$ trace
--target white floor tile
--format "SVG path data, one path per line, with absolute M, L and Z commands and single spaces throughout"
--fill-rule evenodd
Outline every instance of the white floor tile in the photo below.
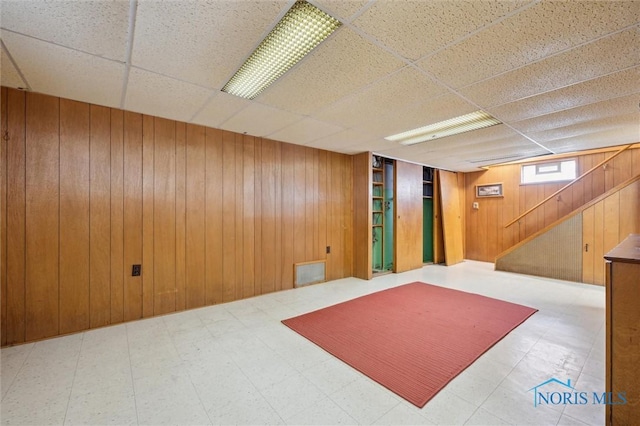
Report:
M 478 406 L 463 399 L 445 388 L 441 391 L 422 408 L 422 415 L 434 424 L 463 425 L 471 416 Z
M 303 376 L 297 375 L 260 391 L 266 400 L 283 419 L 287 419 L 315 405 L 327 397 L 321 390 Z
M 190 375 L 191 380 L 196 391 L 206 411 L 209 412 L 213 411 L 220 412 L 225 410 L 239 401 L 255 399 L 259 392 L 242 371 L 236 365 L 229 365 L 223 370 L 202 372 Z
M 301 373 L 326 394 L 330 395 L 337 392 L 362 376 L 362 374 L 338 359 L 332 357 L 321 363 L 304 371 Z
M 510 424 L 602 425 L 603 407 L 571 406 L 533 407 L 533 397 L 526 390 L 552 377 L 571 382 L 590 391 L 604 391 L 604 288 L 495 271 L 490 263 L 467 261 L 451 267 L 428 266 L 420 270 L 382 276 L 370 281 L 350 278 L 90 331 L 1 350 L 2 401 L 0 409 L 2 424 L 229 424 Z M 415 280 L 489 296 L 537 308 L 537 312 L 464 371 L 420 410 L 281 324 L 281 320 Z
M 562 413 L 547 406 L 539 405 L 534 408 L 533 397 L 532 393 L 527 393 L 527 389 L 515 389 L 514 387 L 503 384 L 496 389 L 483 404 L 481 408 L 487 411 L 497 417 L 511 424 L 526 425 L 549 425 L 556 424 Z
M 10 392 L 2 401 L 0 416 L 3 425 L 56 425 L 63 424 L 70 396 L 71 387 L 43 390 L 34 386 L 29 394 Z
M 491 426 L 508 425 L 511 424 L 490 413 L 482 408 L 478 408 L 469 419 L 465 422 L 465 426 L 467 425 L 472 426 Z
M 436 424 L 430 422 L 427 418 L 422 415 L 420 409 L 408 403 L 402 402 L 390 410 L 383 416 L 374 423 L 377 425 L 429 425 Z
M 209 418 L 213 424 L 230 425 L 259 425 L 263 424 L 274 425 L 284 424 L 283 420 L 256 389 L 246 393 L 239 398 L 235 399 L 229 404 L 219 409 L 215 408 L 208 411 Z
M 5 348 L 0 351 L 1 359 L 0 358 L 1 374 L 0 386 L 2 391 L 1 396 L 3 399 L 25 362 L 29 354 L 33 348 L 34 344 L 26 344 L 17 346 Z
M 137 425 L 138 423 L 133 386 L 113 386 L 109 387 L 101 386 L 95 386 L 91 388 L 74 386 L 70 398 L 64 423 L 71 425 Z
M 599 425 L 604 423 L 605 417 L 605 405 L 589 403 L 582 405 L 566 405 L 562 414 L 589 425 Z M 593 402 L 592 397 L 594 392 L 601 396 L 605 391 L 605 383 L 604 379 L 592 376 L 583 372 L 575 384 L 576 391 L 582 392 L 586 392 L 591 400 L 588 402 Z
M 364 378 L 359 378 L 335 393 L 330 395 L 331 400 L 333 401 L 360 424 L 372 424 L 383 416 L 401 402 L 389 391 L 373 382 Z
M 572 418 L 572 417 L 566 415 L 562 415 L 559 422 L 558 422 L 557 426 L 587 426 L 588 424 Z M 603 419 L 601 423 L 596 423 L 599 424 L 605 424 Z
M 136 408 L 139 423 L 151 425 L 158 424 L 211 424 L 208 416 L 189 377 L 164 373 L 161 377 L 146 377 L 139 379 L 134 382 Z
M 341 408 L 329 398 L 325 398 L 309 408 L 305 409 L 289 418 L 285 422 L 290 425 L 357 425 L 358 423 Z

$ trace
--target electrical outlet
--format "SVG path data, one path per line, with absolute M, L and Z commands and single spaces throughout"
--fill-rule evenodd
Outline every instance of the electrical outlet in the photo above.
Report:
M 132 276 L 140 276 L 141 274 L 141 265 L 137 264 L 134 264 L 132 267 Z

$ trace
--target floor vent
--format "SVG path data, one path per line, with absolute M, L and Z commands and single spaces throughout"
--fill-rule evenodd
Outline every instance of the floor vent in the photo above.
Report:
M 326 281 L 326 260 L 319 260 L 317 261 L 306 262 L 294 264 L 294 269 L 295 287 L 298 287 L 307 285 Z

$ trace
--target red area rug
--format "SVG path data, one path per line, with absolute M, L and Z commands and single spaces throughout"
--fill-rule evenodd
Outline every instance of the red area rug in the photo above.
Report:
M 415 282 L 375 293 L 282 321 L 286 325 L 330 353 L 418 407 L 422 407 L 449 382 L 503 337 L 538 310 L 532 308 L 474 294 L 427 284 Z

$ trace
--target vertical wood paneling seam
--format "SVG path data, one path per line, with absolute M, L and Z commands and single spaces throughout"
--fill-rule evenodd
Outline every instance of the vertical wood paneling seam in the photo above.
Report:
M 151 183 L 152 181 L 151 190 L 152 197 L 151 208 L 151 225 L 152 245 L 151 250 L 153 258 L 153 264 L 151 267 L 153 270 L 153 279 L 151 285 L 152 292 L 151 296 L 152 304 L 152 316 L 156 316 L 155 301 L 155 280 L 156 276 L 155 265 L 155 244 L 156 240 L 155 229 L 155 162 L 155 117 L 152 117 L 153 137 L 151 143 L 152 159 L 150 163 L 154 166 L 152 168 Z
M 178 296 L 177 292 L 178 262 L 178 249 L 177 226 L 178 216 L 179 212 L 177 210 L 178 202 L 178 190 L 177 186 L 178 178 L 178 173 L 177 166 L 178 160 L 177 156 L 178 134 L 178 123 L 174 122 L 174 170 L 175 175 L 174 190 L 174 244 L 175 248 L 174 255 L 174 265 L 175 263 L 174 272 L 174 307 L 173 312 L 177 311 L 177 302 Z M 186 139 L 186 126 L 184 129 Z M 185 172 L 185 181 L 186 179 L 186 170 Z M 185 150 L 186 148 L 186 140 L 185 142 Z M 185 207 L 186 205 L 186 199 L 185 201 Z M 184 233 L 186 239 L 186 232 L 185 234 Z
M 92 169 L 92 145 L 93 147 L 92 139 L 93 131 L 92 124 L 93 124 L 92 113 L 93 109 L 90 104 L 89 109 L 89 180 L 90 178 L 89 186 L 89 208 L 88 212 L 89 216 L 88 227 L 89 225 L 89 236 L 88 240 L 89 248 L 89 253 L 88 257 L 89 261 L 89 286 L 87 294 L 89 310 L 89 328 L 91 328 L 92 317 L 91 312 L 92 312 L 91 295 L 92 270 L 91 266 L 92 260 L 91 240 L 92 234 L 91 230 L 92 222 L 92 187 L 91 183 Z
M 24 108 L 23 112 L 24 120 L 23 136 L 24 154 L 24 170 L 23 175 L 24 183 L 23 187 L 24 193 L 24 223 L 23 256 L 23 265 L 25 269 L 23 276 L 23 281 L 22 285 L 23 289 L 23 331 L 22 342 L 26 341 L 27 331 L 26 321 L 27 313 L 27 302 L 26 304 L 27 296 L 26 274 L 27 260 L 27 237 L 26 230 L 27 220 L 26 222 L 27 214 L 27 152 L 26 148 L 27 138 L 27 97 L 25 93 L 24 98 Z
M 152 316 L 156 316 L 156 307 L 155 298 L 156 292 L 155 285 L 156 279 L 155 266 L 156 258 L 155 254 L 156 252 L 155 248 L 157 239 L 155 233 L 155 203 L 156 199 L 155 194 L 155 187 L 156 183 L 155 178 L 155 173 L 156 135 L 156 130 L 155 128 L 156 124 L 155 117 L 152 116 L 152 126 L 153 130 L 152 147 L 151 151 L 152 155 L 152 159 L 151 164 L 153 164 L 151 178 L 152 186 L 151 193 L 152 200 L 151 207 L 151 225 L 152 245 L 151 249 L 152 253 L 153 263 L 152 267 L 153 271 L 153 279 L 151 283 L 151 288 L 152 292 L 151 296 L 152 304 Z
M 254 155 L 253 160 L 254 168 L 253 173 L 254 171 L 254 216 L 257 204 L 255 194 L 258 193 L 260 200 L 260 205 L 262 205 L 262 199 L 263 195 L 262 186 L 262 160 L 263 162 L 262 154 L 263 138 L 259 137 L 254 139 Z M 260 253 L 261 248 L 257 246 L 258 241 L 256 229 L 254 220 L 253 239 L 253 244 L 254 256 L 253 267 L 255 272 L 255 268 L 256 263 L 255 258 L 256 254 Z M 256 286 L 257 278 L 254 272 L 253 279 L 254 296 L 264 294 L 263 285 L 262 280 L 260 287 Z M 256 163 L 256 147 L 258 140 L 261 148 L 260 151 L 260 170 L 259 172 Z M 260 176 L 259 183 L 260 181 L 260 190 L 255 186 L 256 176 Z M 260 241 L 263 241 L 263 226 L 260 226 Z M 274 191 L 275 189 L 275 181 L 274 183 Z M 274 201 L 274 207 L 275 205 L 275 199 Z M 262 215 L 262 208 L 261 213 Z
M 108 166 L 109 173 L 109 177 L 108 181 L 109 185 L 109 192 L 108 196 L 109 204 L 109 251 L 108 249 L 109 257 L 109 280 L 108 278 L 109 288 L 108 320 L 107 324 L 112 324 L 112 312 L 111 307 L 113 303 L 112 300 L 112 278 L 113 272 L 111 266 L 112 244 L 111 232 L 113 228 L 111 207 L 112 191 L 112 143 L 112 137 L 111 133 L 112 127 L 112 115 L 110 110 L 109 112 L 109 127 L 108 125 L 109 133 L 109 168 Z
M 279 182 L 277 181 L 274 182 L 274 186 L 280 185 L 280 191 L 281 195 L 280 200 L 280 216 L 276 219 L 280 221 L 280 236 L 276 235 L 276 238 L 280 238 L 280 257 L 277 262 L 280 262 L 280 276 L 275 276 L 276 280 L 274 292 L 278 289 L 282 290 L 283 279 L 284 263 L 284 241 L 283 236 L 284 232 L 282 232 L 283 228 L 285 225 L 283 218 L 284 216 L 284 187 L 283 189 L 284 181 L 284 162 L 282 152 L 282 146 L 281 144 L 280 159 L 279 157 L 280 177 Z M 281 284 L 278 285 L 278 279 Z
M 0 213 L 2 219 L 6 222 L 8 218 L 7 212 L 8 192 L 8 142 L 9 138 L 8 129 L 8 115 L 7 111 L 8 103 L 8 89 L 3 89 L 4 95 L 4 108 L 2 111 L 3 130 L 1 143 L 4 148 L 4 154 L 0 160 L 1 164 L 4 160 L 4 165 L 0 179 L 2 186 L 6 185 L 6 189 L 2 194 L 3 199 L 0 205 L 3 207 Z M 6 345 L 7 337 L 7 300 L 6 293 L 8 289 L 7 281 L 8 277 L 7 252 L 8 241 L 7 240 L 7 226 L 5 225 L 0 231 L 1 235 L 0 240 L 2 244 L 0 247 L 0 261 L 4 268 L 0 281 L 2 285 L 0 296 L 2 307 L 3 315 L 1 320 L 3 328 L 1 332 L 2 336 L 2 346 Z
M 122 275 L 123 275 L 122 280 L 122 321 L 125 322 L 125 309 L 126 277 L 126 273 L 127 269 L 125 261 L 125 204 L 124 200 L 125 196 L 125 181 L 126 183 L 125 174 L 125 114 L 123 110 L 122 119 L 122 125 L 121 129 L 122 133 L 122 176 L 121 174 L 122 180 L 122 268 L 123 266 Z
M 263 294 L 262 285 L 258 290 L 256 284 L 256 275 L 255 271 L 256 267 L 255 257 L 258 252 L 257 243 L 257 235 L 255 223 L 256 199 L 256 194 L 261 193 L 257 189 L 256 183 L 256 177 L 261 175 L 257 168 L 256 161 L 256 148 L 257 142 L 262 140 L 258 137 L 254 137 L 253 142 L 253 156 L 252 160 L 253 168 L 253 190 L 254 188 L 253 197 L 253 213 L 252 217 L 253 225 L 253 236 L 252 240 L 253 260 L 252 266 L 253 270 L 253 277 L 252 281 L 253 291 L 253 296 Z M 243 135 L 243 145 L 244 147 L 245 140 Z M 262 194 L 260 194 L 260 202 L 262 198 Z M 259 232 L 262 232 L 262 226 Z M 243 184 L 244 186 L 244 179 Z
M 207 271 L 210 267 L 208 269 L 207 254 L 207 213 L 207 192 L 208 194 L 207 185 L 207 134 L 206 127 L 203 131 L 203 147 L 204 151 L 202 154 L 204 158 L 203 162 L 204 176 L 203 188 L 204 196 L 204 201 L 203 208 L 204 212 L 203 217 L 204 239 L 203 243 L 204 247 L 204 263 L 202 282 L 203 280 L 203 305 L 207 306 L 207 284 Z M 185 220 L 186 229 L 189 229 L 189 215 L 186 215 Z M 185 144 L 188 150 L 189 143 L 187 139 Z M 188 185 L 188 181 L 185 181 L 185 192 Z M 188 211 L 190 205 L 186 204 L 185 207 Z M 187 162 L 185 169 L 188 169 L 189 165 Z M 186 287 L 189 283 L 186 283 Z
M 60 168 L 61 148 L 60 140 L 61 124 L 61 111 L 60 106 L 61 102 L 61 98 L 57 98 L 58 122 L 58 138 L 57 136 L 58 144 L 57 143 L 58 151 L 58 219 L 57 227 L 58 235 L 58 253 L 57 257 L 58 261 L 57 291 L 58 305 L 58 318 L 57 331 L 56 335 L 60 335 L 61 313 L 60 283 L 61 267 L 61 243 L 60 245 L 61 237 L 60 231 L 61 225 L 61 219 L 60 221 L 61 213 L 61 172 Z
M 177 296 L 177 261 L 178 257 L 177 252 L 178 252 L 177 245 L 178 244 L 176 232 L 177 228 L 177 163 L 176 159 L 177 153 L 177 131 L 178 123 L 174 121 L 173 129 L 173 133 L 174 142 L 173 147 L 174 169 L 174 198 L 173 202 L 174 208 L 173 228 L 174 228 L 173 235 L 174 257 L 173 261 L 174 265 L 173 290 L 173 312 L 175 312 L 177 304 L 176 302 Z

